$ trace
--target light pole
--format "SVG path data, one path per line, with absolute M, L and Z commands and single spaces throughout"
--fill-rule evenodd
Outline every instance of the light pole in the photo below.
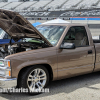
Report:
M 73 16 L 75 12 L 72 12 L 72 17 L 71 22 L 72 24 Z

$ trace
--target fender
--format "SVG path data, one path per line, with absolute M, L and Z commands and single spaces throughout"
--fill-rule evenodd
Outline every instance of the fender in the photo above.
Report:
M 52 71 L 53 75 L 53 80 L 56 80 L 57 78 L 57 66 L 54 64 L 50 64 L 52 63 L 48 60 L 35 60 L 33 61 L 28 61 L 21 63 L 23 64 L 19 64 L 19 66 L 18 66 L 13 69 L 12 70 L 12 77 L 14 77 L 18 78 L 18 75 L 21 69 L 24 69 L 22 68 L 33 66 L 34 68 L 34 65 L 41 65 L 46 64 L 50 66 L 51 66 Z M 54 68 L 54 66 L 55 66 L 55 67 Z

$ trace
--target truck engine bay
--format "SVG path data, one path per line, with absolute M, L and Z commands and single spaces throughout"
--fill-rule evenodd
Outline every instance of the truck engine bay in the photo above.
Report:
M 9 55 L 17 53 L 31 50 L 44 48 L 48 47 L 50 47 L 46 44 L 42 42 L 44 41 L 34 40 L 30 38 L 26 39 L 28 38 L 23 38 L 25 39 L 20 40 L 20 42 L 11 43 L 7 44 L 4 44 L 0 45 L 0 57 L 4 58 Z

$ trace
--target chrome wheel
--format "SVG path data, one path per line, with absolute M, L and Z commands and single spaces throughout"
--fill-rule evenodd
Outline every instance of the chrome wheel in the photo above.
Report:
M 35 69 L 29 73 L 27 80 L 27 84 L 30 91 L 35 91 L 33 92 L 38 91 L 39 91 L 41 88 L 42 90 L 45 85 L 47 80 L 46 72 L 42 69 L 40 68 L 37 68 Z

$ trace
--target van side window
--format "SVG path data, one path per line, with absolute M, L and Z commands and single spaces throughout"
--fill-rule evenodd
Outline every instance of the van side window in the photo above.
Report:
M 3 39 L 11 39 L 11 37 L 6 33 Z
M 65 37 L 63 42 L 72 43 L 74 43 L 76 47 L 88 46 L 89 44 L 87 33 L 84 26 L 73 26 L 72 28 L 71 26 L 68 32 Z

